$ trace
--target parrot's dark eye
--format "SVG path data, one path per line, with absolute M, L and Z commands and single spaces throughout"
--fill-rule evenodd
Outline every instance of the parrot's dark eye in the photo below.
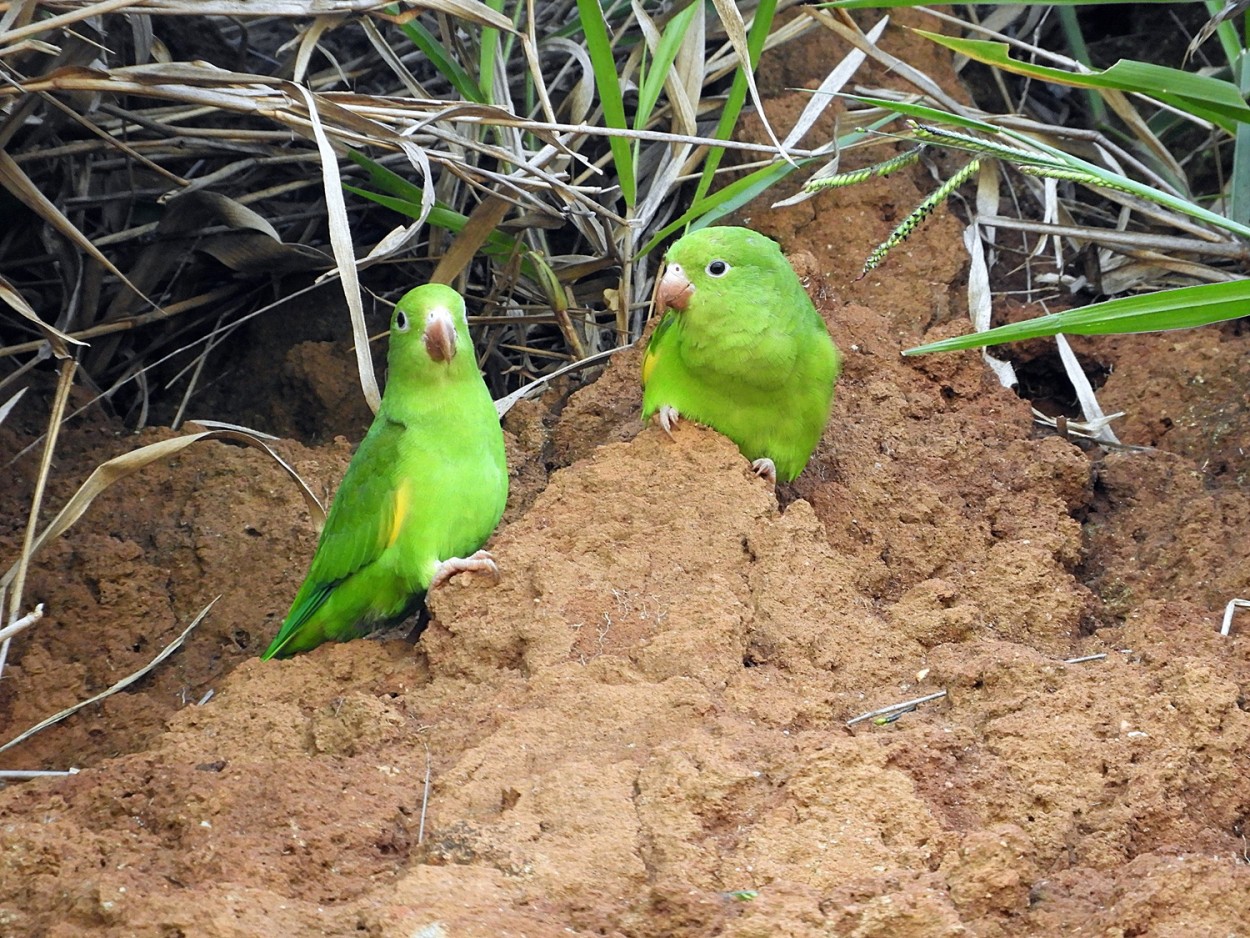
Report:
M 731 269 L 729 264 L 721 260 L 713 260 L 706 266 L 706 273 L 710 276 L 719 278 L 723 276 Z
M 405 332 L 409 330 L 410 324 L 408 317 L 403 311 L 397 311 L 395 319 L 395 327 L 398 332 Z

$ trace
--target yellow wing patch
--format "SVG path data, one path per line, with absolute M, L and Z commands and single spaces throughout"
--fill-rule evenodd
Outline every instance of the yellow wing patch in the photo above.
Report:
M 652 343 L 647 349 L 645 353 L 642 368 L 642 384 L 646 385 L 654 368 L 658 356 Z
M 648 382 L 660 355 L 663 337 L 672 327 L 677 318 L 676 314 L 670 311 L 664 317 L 653 332 L 644 355 L 642 367 L 642 383 L 644 387 Z
M 399 484 L 393 495 L 393 507 L 391 524 L 385 547 L 389 548 L 395 544 L 400 534 L 410 508 L 410 491 L 408 479 L 403 479 Z

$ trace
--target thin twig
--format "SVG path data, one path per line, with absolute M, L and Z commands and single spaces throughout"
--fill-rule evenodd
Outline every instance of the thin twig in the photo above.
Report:
M 214 305 L 238 292 L 238 285 L 229 284 L 198 295 L 170 304 L 164 308 L 115 320 L 85 329 L 70 337 L 76 341 L 80 341 L 122 331 L 166 319 L 173 315 L 204 306 Z M 37 350 L 47 342 L 41 339 L 0 348 L 0 358 Z
M 936 693 L 880 708 L 860 715 L 846 721 L 846 726 L 851 726 L 874 717 L 887 715 L 896 711 L 912 708 L 924 703 L 942 698 L 947 696 L 947 691 L 943 690 Z
M 432 757 L 428 742 L 422 740 L 425 747 L 426 761 L 422 801 L 419 821 L 418 840 L 418 845 L 422 844 L 424 837 L 426 818 L 431 786 L 432 764 Z
M 1042 234 L 1096 242 L 1115 248 L 1151 248 L 1159 250 L 1201 254 L 1244 262 L 1250 258 L 1250 248 L 1238 241 L 1214 242 L 1135 231 L 1121 231 L 1116 229 L 1061 225 L 1037 222 L 1005 216 L 988 216 L 977 219 L 982 226 L 1008 228 Z
M 846 725 L 851 726 L 875 717 L 882 717 L 899 712 L 911 710 L 924 703 L 943 698 L 947 696 L 947 690 L 942 690 L 935 693 L 921 697 L 897 703 L 861 714 L 847 721 Z M 1106 652 L 1097 654 L 1064 660 L 1064 664 L 1074 664 L 1107 658 Z M 1250 601 L 1245 604 L 1250 606 Z
M 0 640 L 7 642 L 13 637 L 42 618 L 44 614 L 44 606 L 41 602 L 29 613 L 0 630 Z
M 7 597 L 9 624 L 15 624 L 21 607 L 26 576 L 33 550 L 41 505 L 61 424 L 61 418 L 66 406 L 77 365 L 76 359 L 66 358 L 62 360 L 58 385 L 50 415 L 43 456 L 33 495 L 21 552 Z M 12 639 L 7 637 L 0 644 L 0 677 L 2 677 Z
M 1231 633 L 1232 624 L 1234 613 L 1237 608 L 1250 608 L 1250 600 L 1240 599 L 1232 599 L 1227 605 L 1225 611 L 1220 632 L 1221 636 L 1229 636 Z
M 61 777 L 79 774 L 80 769 L 72 767 L 65 770 L 16 770 L 0 769 L 0 780 L 25 780 L 46 777 Z
M 618 346 L 592 355 L 579 361 L 568 364 L 538 378 L 495 402 L 498 414 L 502 418 L 519 401 L 537 394 L 553 380 L 573 371 L 592 366 L 606 360 L 629 346 Z

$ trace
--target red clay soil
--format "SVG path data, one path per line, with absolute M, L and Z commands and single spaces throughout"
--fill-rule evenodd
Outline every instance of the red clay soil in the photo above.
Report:
M 326 646 L 286 662 L 259 662 L 309 561 L 316 535 L 294 486 L 260 453 L 210 441 L 115 485 L 76 527 L 37 557 L 25 594 L 49 615 L 16 643 L 0 689 L 2 739 L 140 668 L 212 599 L 221 597 L 184 647 L 146 679 L 0 755 L 8 768 L 81 768 L 79 775 L 14 784 L 0 791 L 0 936 L 690 936 L 1221 936 L 1250 934 L 1250 611 L 1219 636 L 1224 603 L 1250 594 L 1250 497 L 1245 458 L 1250 334 L 1236 326 L 1081 344 L 1111 372 L 1100 397 L 1138 453 L 1085 449 L 1034 426 L 1028 401 L 999 386 L 974 353 L 901 360 L 899 349 L 965 329 L 960 222 L 940 212 L 875 274 L 855 282 L 858 265 L 930 181 L 905 174 L 785 210 L 745 213 L 792 254 L 846 359 L 831 424 L 810 467 L 776 495 L 716 433 L 683 423 L 672 440 L 639 422 L 638 350 L 618 355 L 601 378 L 562 401 L 522 404 L 507 419 L 515 481 L 508 519 L 490 543 L 504 576 L 496 588 L 464 576 L 433 598 L 433 622 L 415 645 L 396 637 Z M 101 416 L 66 430 L 47 503 L 54 510 L 101 459 L 171 433 L 129 436 Z M 286 440 L 277 447 L 316 488 L 331 490 L 351 455 L 345 439 L 311 448 Z M 0 557 L 16 557 L 37 456 L 24 456 L 0 502 Z M 320 389 L 316 368 L 349 383 L 347 344 L 289 358 Z M 947 695 L 889 723 L 846 723 L 860 713 L 943 690 Z M 280 406 L 307 419 L 348 392 L 322 389 Z M 836 54 L 809 44 L 810 70 L 772 77 L 772 88 L 803 82 Z M 13 451 L 33 438 L 15 418 L 0 438 Z M 778 94 L 779 124 L 803 98 Z

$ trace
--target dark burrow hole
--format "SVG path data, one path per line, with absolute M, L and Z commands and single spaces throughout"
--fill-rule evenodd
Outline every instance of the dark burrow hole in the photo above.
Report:
M 1037 410 L 1049 416 L 1063 415 L 1072 418 L 1081 419 L 1080 407 L 1076 392 L 1064 368 L 1058 352 L 1052 345 L 1051 351 L 1014 364 L 1019 383 L 1016 390 L 1021 397 L 1028 399 Z M 1111 372 L 1111 367 L 1079 353 L 1076 358 L 1095 392 L 1104 385 Z

